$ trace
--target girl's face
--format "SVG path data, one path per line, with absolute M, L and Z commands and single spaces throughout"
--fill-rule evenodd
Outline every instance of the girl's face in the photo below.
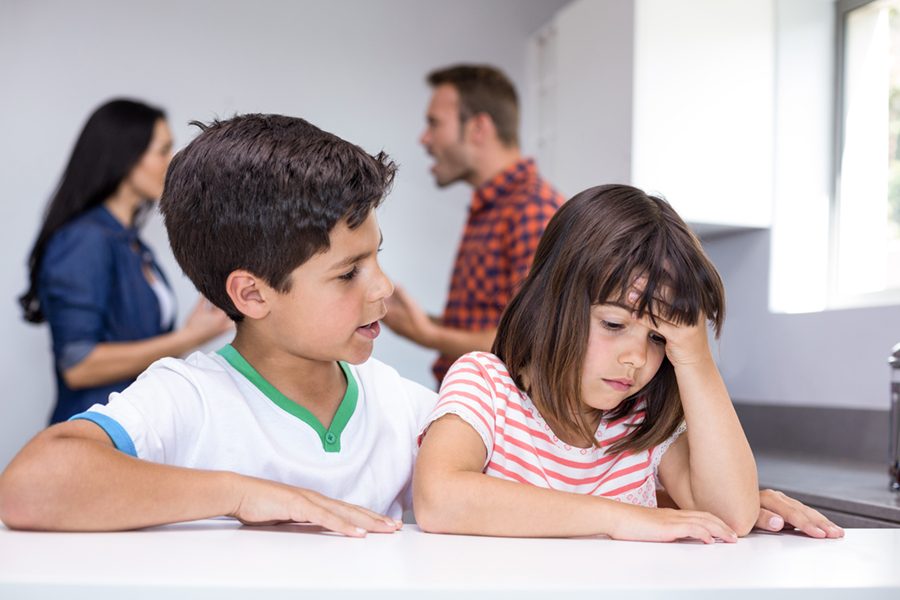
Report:
M 173 139 L 168 124 L 164 119 L 158 119 L 155 124 L 150 144 L 138 163 L 130 173 L 127 180 L 140 197 L 147 199 L 159 199 L 162 195 L 167 168 L 172 158 Z
M 583 402 L 592 408 L 609 411 L 646 386 L 658 371 L 665 356 L 665 339 L 653 329 L 647 319 L 639 319 L 634 315 L 632 307 L 612 302 L 594 305 L 591 310 L 589 338 L 583 368 L 581 388 Z

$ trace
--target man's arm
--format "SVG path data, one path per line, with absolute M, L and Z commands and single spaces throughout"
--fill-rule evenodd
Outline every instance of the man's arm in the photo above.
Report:
M 455 359 L 469 352 L 476 351 L 490 351 L 496 334 L 496 328 L 480 331 L 469 331 L 448 327 L 441 324 L 439 319 L 429 316 L 415 300 L 400 287 L 396 285 L 394 293 L 387 301 L 388 312 L 382 321 L 396 333 L 422 346 L 439 351 L 443 355 Z
M 312 491 L 224 471 L 208 471 L 163 465 L 134 458 L 115 449 L 105 431 L 93 422 L 77 420 L 54 426 L 40 433 L 25 446 L 0 476 L 0 518 L 9 528 L 66 531 L 107 531 L 132 529 L 225 515 L 236 517 L 244 523 L 309 522 L 349 536 L 362 537 L 367 531 L 390 532 L 399 528 L 395 521 L 362 508 L 325 497 Z

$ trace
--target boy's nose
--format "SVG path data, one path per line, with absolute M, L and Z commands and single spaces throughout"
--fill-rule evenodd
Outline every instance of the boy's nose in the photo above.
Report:
M 393 283 L 390 279 L 379 267 L 379 277 L 373 292 L 374 300 L 383 300 L 391 296 L 394 291 L 394 287 Z

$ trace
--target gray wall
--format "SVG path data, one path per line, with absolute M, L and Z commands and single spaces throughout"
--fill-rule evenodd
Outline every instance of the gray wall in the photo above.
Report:
M 465 185 L 437 192 L 428 173 L 429 159 L 417 144 L 429 92 L 423 78 L 429 69 L 456 61 L 483 61 L 500 65 L 524 89 L 527 37 L 550 17 L 566 0 L 458 0 L 454 2 L 407 0 L 236 1 L 38 0 L 0 0 L 0 179 L 4 186 L 4 200 L 0 206 L 0 239 L 6 258 L 0 265 L 0 298 L 5 299 L 0 324 L 3 353 L 0 375 L 4 388 L 0 426 L 0 468 L 45 422 L 54 396 L 48 330 L 23 323 L 13 299 L 25 288 L 25 259 L 45 206 L 85 118 L 96 105 L 112 96 L 131 95 L 164 106 L 179 147 L 197 133 L 186 122 L 229 116 L 237 112 L 277 112 L 301 116 L 374 152 L 385 148 L 401 166 L 393 194 L 379 213 L 385 240 L 382 262 L 391 276 L 402 283 L 432 311 L 440 311 L 469 195 Z M 431 386 L 430 355 L 385 332 L 376 346 L 376 355 L 418 381 Z M 172 259 L 160 221 L 155 217 L 144 230 L 176 287 L 182 318 L 197 296 Z

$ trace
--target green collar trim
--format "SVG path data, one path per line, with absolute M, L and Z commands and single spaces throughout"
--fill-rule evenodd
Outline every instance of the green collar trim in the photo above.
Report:
M 353 414 L 358 403 L 358 385 L 348 365 L 342 361 L 337 361 L 347 381 L 346 392 L 334 416 L 330 427 L 326 429 L 322 423 L 308 410 L 288 398 L 260 375 L 255 369 L 230 343 L 217 351 L 230 365 L 247 379 L 271 401 L 283 410 L 304 422 L 318 434 L 325 452 L 341 452 L 341 435 Z

